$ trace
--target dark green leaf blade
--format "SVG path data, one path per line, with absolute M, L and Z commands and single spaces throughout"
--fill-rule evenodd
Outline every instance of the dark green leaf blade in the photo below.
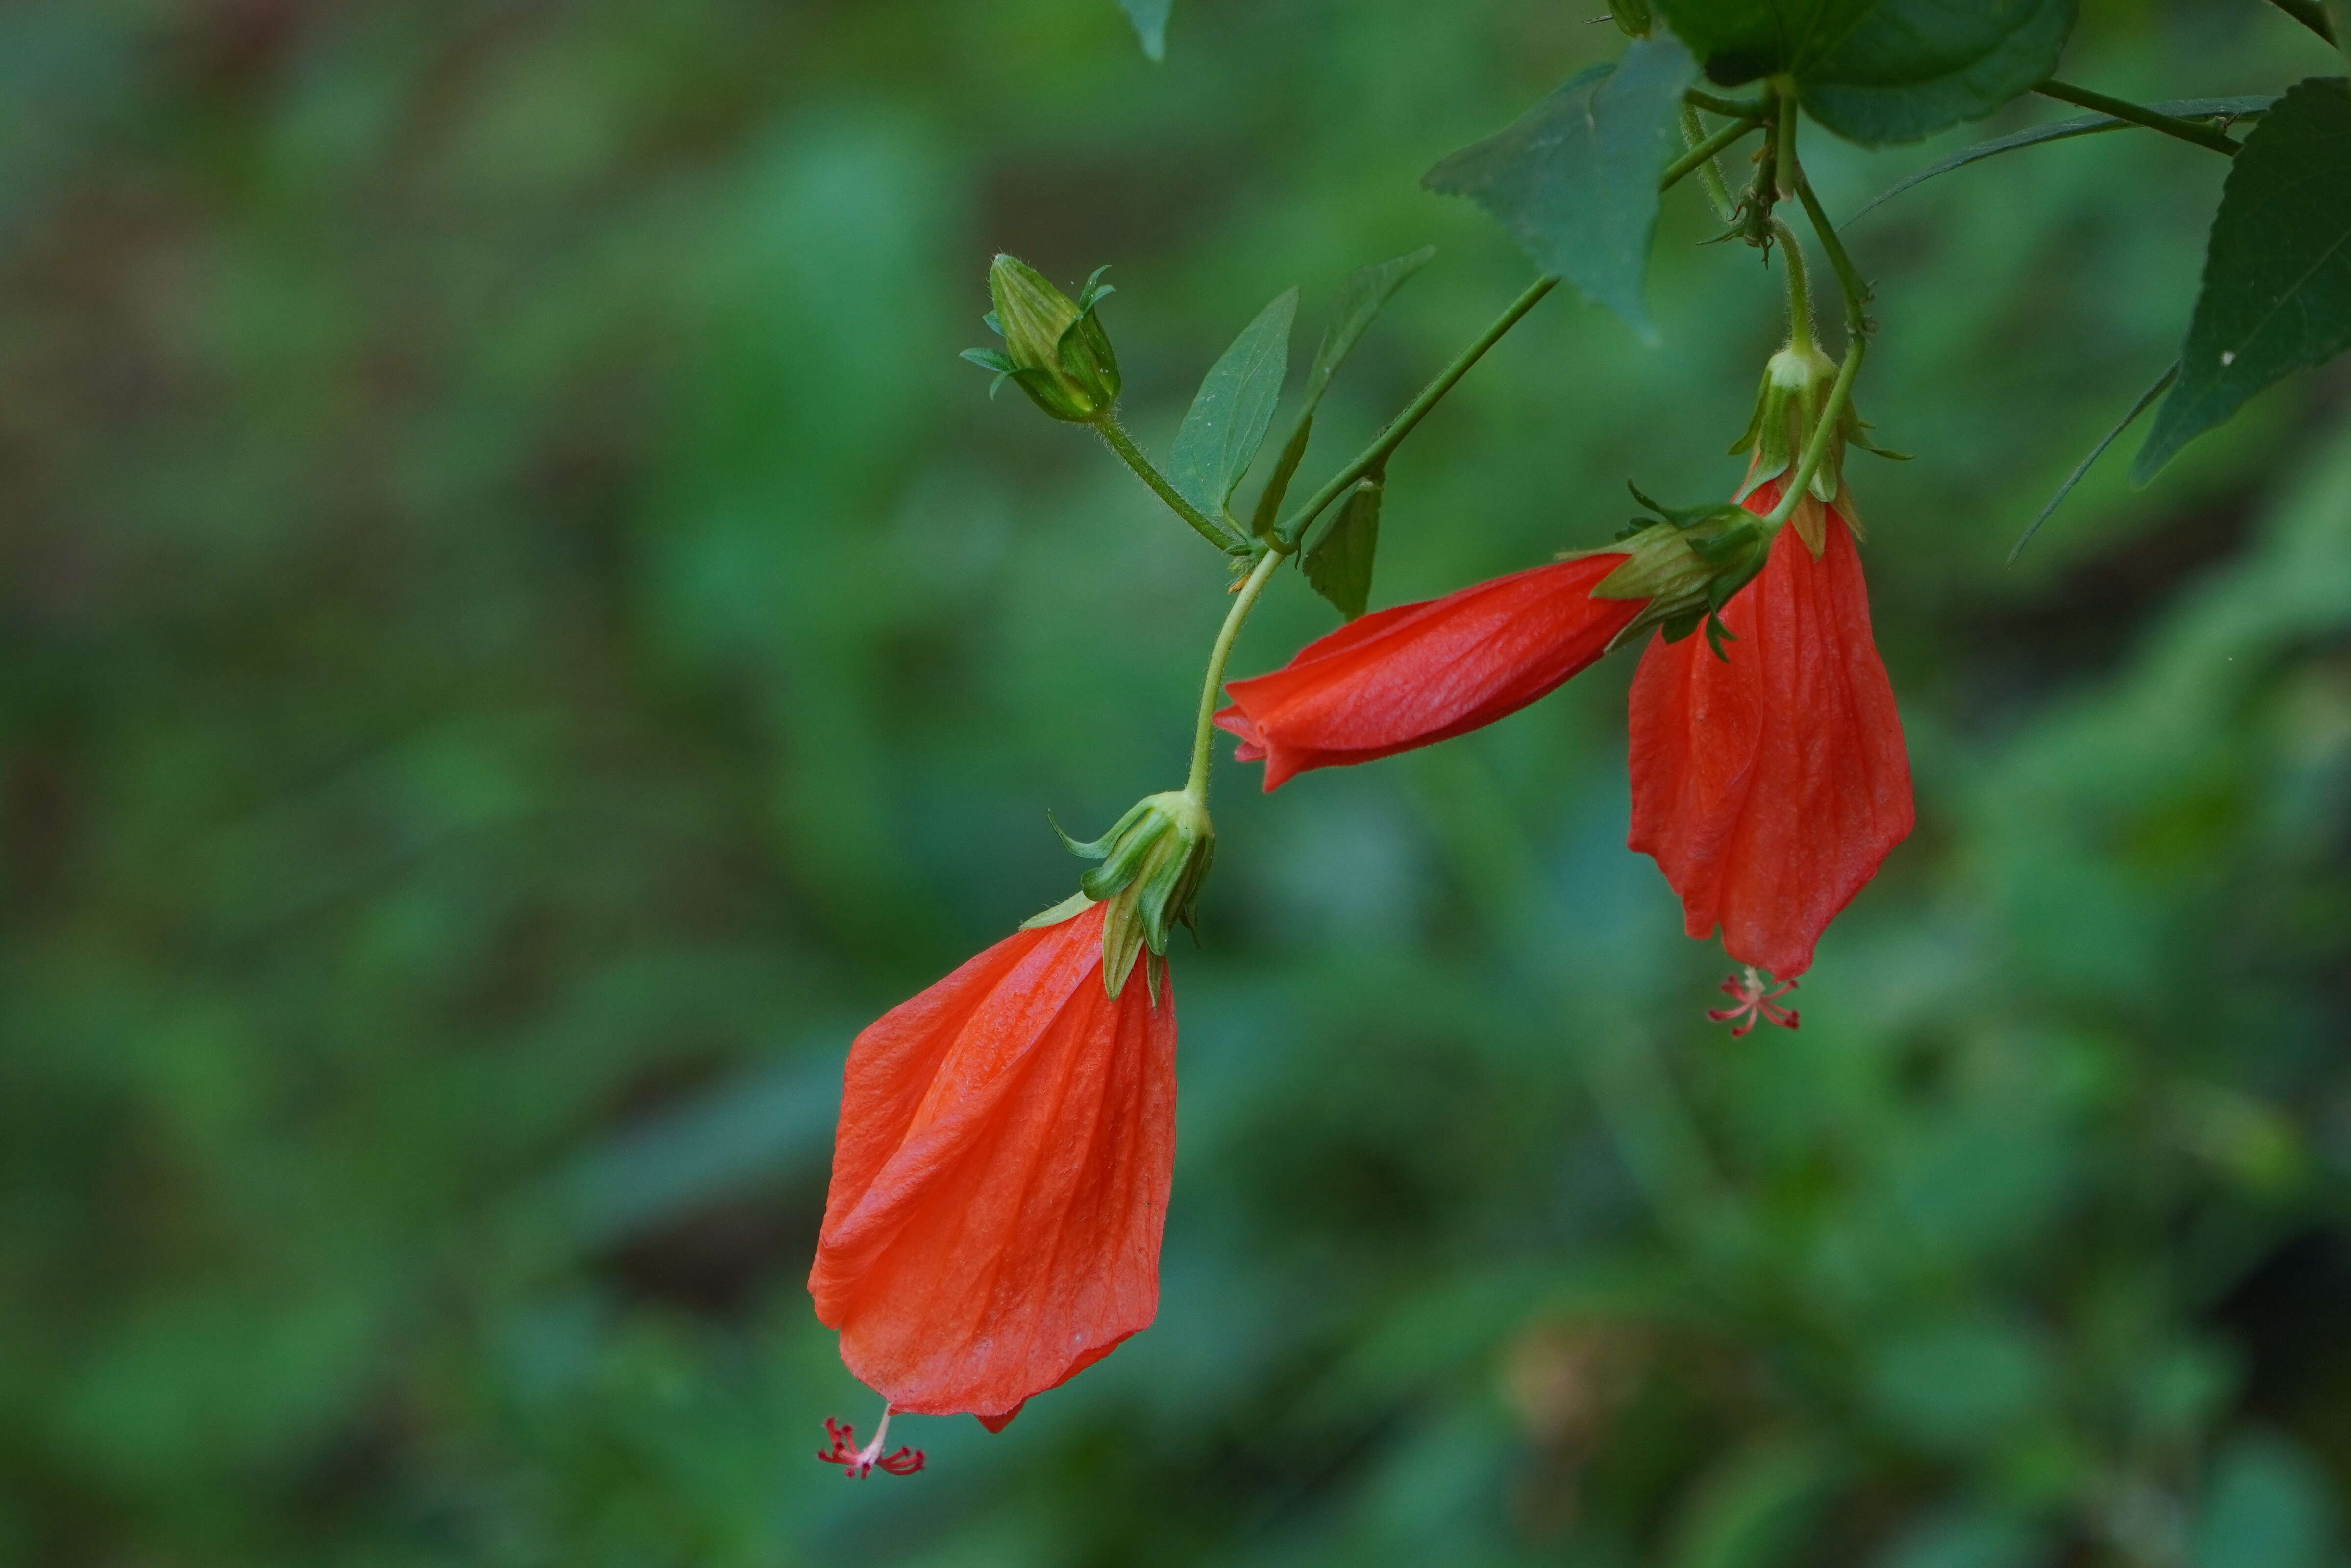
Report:
M 1119 0 L 1122 10 L 1127 15 L 1138 36 L 1146 57 L 1153 61 L 1159 61 L 1165 58 L 1166 28 L 1173 0 Z
M 1614 310 L 1647 340 L 1656 339 L 1642 299 L 1646 257 L 1659 204 L 1658 178 L 1681 147 L 1677 128 L 1679 95 L 1695 77 L 1696 64 L 1677 38 L 1660 34 L 1635 41 L 1619 65 L 1594 67 L 1564 84 L 1502 132 L 1451 154 L 1429 171 L 1423 183 L 1435 192 L 1470 196 L 1510 232 L 1543 272 L 1567 277 L 1589 298 Z
M 2321 363 L 2351 345 L 2351 90 L 2342 78 L 2312 78 L 2294 86 L 2247 138 L 2230 172 L 2211 231 L 2201 287 L 2181 356 L 2181 371 L 2132 468 L 2133 482 L 2143 485 L 2189 440 L 2231 417 L 2247 400 L 2291 371 Z
M 1286 375 L 1289 343 L 1300 292 L 1294 286 L 1269 304 L 1230 345 L 1204 378 L 1173 445 L 1170 479 L 1179 492 L 1213 517 L 1221 515 L 1268 432 Z
M 1322 336 L 1311 366 L 1304 391 L 1304 415 L 1310 418 L 1334 375 L 1395 292 L 1436 255 L 1435 246 L 1426 245 L 1411 253 L 1356 268 L 1341 286 L 1333 319 Z
M 1848 226 L 1872 210 L 1917 185 L 1965 166 L 2011 151 L 2056 141 L 2132 128 L 2132 123 L 2105 115 L 2095 114 L 2073 118 L 1977 143 L 1898 182 L 1853 213 L 1839 227 Z M 2239 97 L 2175 100 L 2148 106 L 2158 111 L 2179 119 L 2254 119 L 2275 103 L 2277 95 L 2251 95 Z
M 1435 255 L 1435 246 L 1424 246 L 1411 253 L 1355 269 L 1341 286 L 1333 319 L 1320 341 L 1309 372 L 1298 419 L 1258 500 L 1251 522 L 1251 533 L 1267 537 L 1309 443 L 1315 412 L 1333 376 L 1379 315 L 1388 299 Z
M 1302 565 L 1311 585 L 1350 622 L 1361 616 L 1368 606 L 1384 486 L 1378 479 L 1359 482 L 1349 494 L 1336 519 L 1306 556 Z
M 1990 112 L 2050 75 L 2074 23 L 2075 0 L 1659 0 L 1667 19 L 1719 85 L 1735 85 L 1781 72 L 1795 78 L 1804 107 L 1823 127 L 1869 147 L 1913 140 Z
M 2179 361 L 2174 361 L 2070 473 L 2022 533 L 2007 557 L 2006 564 L 2013 565 L 2042 527 L 2104 454 L 2173 382 L 2179 371 Z

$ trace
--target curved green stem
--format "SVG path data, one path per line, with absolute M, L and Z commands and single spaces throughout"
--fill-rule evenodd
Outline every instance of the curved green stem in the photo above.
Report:
M 1294 550 L 1301 535 L 1312 520 L 1357 481 L 1383 463 L 1467 371 L 1561 280 L 1553 275 L 1537 278 L 1474 342 L 1466 349 L 1384 428 L 1366 448 L 1332 477 L 1282 523 L 1275 535 L 1283 551 Z
M 1685 104 L 1730 117 L 1761 120 L 1764 112 L 1764 105 L 1758 101 L 1728 99 L 1696 88 L 1685 89 L 1683 96 Z
M 1660 179 L 1660 190 L 1668 189 L 1693 170 L 1710 167 L 1713 157 L 1757 128 L 1761 121 L 1750 117 L 1741 117 L 1700 141 L 1681 157 L 1667 165 Z
M 1710 153 L 1697 165 L 1702 185 L 1709 204 L 1721 222 L 1728 224 L 1734 220 L 1735 208 L 1719 166 Z M 1686 147 L 1693 151 L 1706 143 L 1708 138 L 1696 109 L 1686 103 L 1680 110 L 1679 116 Z
M 1284 554 L 1296 551 L 1302 536 L 1318 517 L 1360 479 L 1379 467 L 1453 386 L 1561 280 L 1555 276 L 1545 276 L 1531 284 L 1484 332 L 1448 364 L 1362 452 L 1334 474 L 1280 525 L 1273 535 L 1274 548 Z M 1667 166 L 1660 179 L 1660 190 L 1669 188 L 1725 148 L 1756 128 L 1756 120 L 1740 120 L 1723 128 Z
M 1836 274 L 1844 300 L 1845 324 L 1850 337 L 1857 340 L 1871 330 L 1865 308 L 1872 293 L 1855 267 L 1848 253 L 1800 168 L 1795 176 L 1795 192 Z
M 1228 553 L 1242 549 L 1246 543 L 1228 528 L 1208 517 L 1182 496 L 1141 451 L 1112 413 L 1106 411 L 1093 423 L 1104 441 L 1166 506 L 1204 538 Z
M 1813 314 L 1807 277 L 1807 267 L 1796 233 L 1785 223 L 1774 218 L 1773 225 L 1786 268 L 1791 347 L 1808 353 L 1814 349 Z
M 2210 127 L 2180 119 L 2130 102 L 2052 78 L 2043 80 L 2032 90 L 2042 95 L 2109 115 L 2231 156 L 2237 154 L 2241 144 Z
M 1197 716 L 1190 768 L 1184 792 L 1205 809 L 1212 759 L 1213 723 L 1228 660 L 1238 632 L 1283 556 L 1278 551 L 1267 550 L 1240 586 L 1210 652 Z
M 1797 134 L 1799 115 L 1796 94 L 1793 86 L 1783 82 L 1775 92 L 1774 132 L 1775 145 L 1773 166 L 1776 193 L 1782 199 L 1793 195 L 1797 170 Z

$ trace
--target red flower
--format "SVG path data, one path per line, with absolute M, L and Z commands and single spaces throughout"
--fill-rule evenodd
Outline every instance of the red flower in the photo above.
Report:
M 1267 790 L 1310 768 L 1363 763 L 1453 737 L 1491 723 L 1540 698 L 1594 661 L 1644 607 L 1642 600 L 1593 599 L 1589 591 L 1625 559 L 1619 553 L 1579 557 L 1474 585 L 1434 601 L 1398 606 L 1368 614 L 1307 645 L 1280 672 L 1228 683 L 1234 704 L 1216 715 L 1216 723 L 1240 737 L 1239 760 L 1267 759 Z
M 1635 676 L 1630 697 L 1631 847 L 1653 855 L 1683 903 L 1687 934 L 1703 939 L 1719 926 L 1729 956 L 1788 981 L 1808 969 L 1818 936 L 1913 827 L 1911 784 L 1898 716 L 1873 638 L 1860 560 L 1844 515 L 1829 507 L 1822 555 L 1816 559 L 1792 525 L 1781 529 L 1761 573 L 1727 603 L 1719 619 L 1729 634 L 1719 657 L 1704 634 L 1649 643 Z M 1781 492 L 1777 480 L 1762 484 L 1743 502 L 1750 512 L 1768 513 Z
M 1031 1396 L 1063 1382 L 1152 1322 L 1157 1301 L 1157 1259 L 1173 1166 L 1176 1030 L 1171 990 L 1129 982 L 1112 998 L 1102 983 L 1102 904 L 1057 924 L 1015 933 L 862 1031 L 849 1057 L 827 1208 L 810 1284 L 820 1320 L 840 1333 L 842 1360 L 897 1413 L 972 1413 L 999 1430 Z

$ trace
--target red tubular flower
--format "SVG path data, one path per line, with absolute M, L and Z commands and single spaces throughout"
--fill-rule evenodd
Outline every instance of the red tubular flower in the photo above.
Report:
M 1439 599 L 1369 613 L 1304 647 L 1283 670 L 1228 684 L 1234 704 L 1217 714 L 1216 723 L 1240 737 L 1239 760 L 1265 759 L 1267 791 L 1310 768 L 1358 764 L 1446 739 L 1499 719 L 1541 697 L 1594 661 L 1645 606 L 1640 600 L 1593 599 L 1589 591 L 1626 559 L 1620 553 L 1583 556 L 1477 584 Z
M 862 1031 L 849 1056 L 826 1214 L 810 1283 L 820 1321 L 840 1333 L 843 1362 L 900 1413 L 975 1413 L 993 1431 L 1009 1421 L 1028 1397 L 1067 1380 L 1152 1322 L 1157 1301 L 1157 1260 L 1173 1165 L 1176 1033 L 1172 990 L 1129 982 L 1111 998 L 1102 981 L 1102 904 L 1059 923 L 1015 933 Z
M 1913 828 L 1913 806 L 1907 755 L 1889 682 L 1874 645 L 1862 568 L 1845 517 L 1831 505 L 1818 559 L 1792 525 L 1780 530 L 1762 571 L 1721 610 L 1722 657 L 1703 635 L 1650 642 L 1636 674 L 1630 697 L 1631 848 L 1652 854 L 1683 903 L 1687 934 L 1703 939 L 1719 926 L 1729 956 L 1787 981 L 1805 972 L 1821 933 Z M 1748 510 L 1767 514 L 1781 494 L 1774 479 L 1744 498 Z

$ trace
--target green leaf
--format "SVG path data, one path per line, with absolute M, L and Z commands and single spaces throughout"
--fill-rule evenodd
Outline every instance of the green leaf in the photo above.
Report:
M 1642 301 L 1646 259 L 1660 198 L 1658 178 L 1681 148 L 1677 127 L 1679 97 L 1695 77 L 1695 61 L 1677 39 L 1663 34 L 1635 41 L 1619 65 L 1594 67 L 1565 83 L 1502 132 L 1450 154 L 1428 172 L 1423 183 L 1434 192 L 1470 196 L 1509 231 L 1543 272 L 1567 277 L 1589 298 L 1615 311 L 1648 341 L 1656 339 Z
M 1847 227 L 1872 210 L 1909 189 L 1942 174 L 2004 152 L 2055 141 L 2133 128 L 2134 123 L 2099 113 L 2063 120 L 1975 144 L 1902 180 L 1853 213 L 1839 227 Z M 2236 120 L 2258 118 L 2277 101 L 2277 94 L 2177 100 L 2147 106 L 2158 112 L 2185 120 Z
M 2311 78 L 2294 86 L 2247 138 L 2230 172 L 2210 237 L 2201 287 L 2181 356 L 2181 371 L 2132 468 L 2133 481 L 2143 485 L 2191 438 L 2230 419 L 2247 400 L 2292 370 L 2319 364 L 2351 345 L 2351 90 L 2342 78 Z
M 1212 517 L 1220 516 L 1268 433 L 1286 375 L 1290 337 L 1300 292 L 1293 287 L 1270 303 L 1230 345 L 1204 378 L 1173 445 L 1170 479 L 1179 492 Z
M 1384 484 L 1369 478 L 1358 483 L 1350 493 L 1335 520 L 1306 555 L 1302 565 L 1311 587 L 1351 622 L 1364 613 L 1370 594 Z
M 1155 62 L 1164 59 L 1165 32 L 1173 0 L 1120 0 L 1120 5 L 1137 32 L 1146 57 Z
M 2043 524 L 2114 442 L 2174 382 L 2180 366 L 2176 360 L 2078 464 L 2053 495 L 2016 542 L 2006 559 L 2012 565 Z
M 1411 253 L 1354 269 L 1340 289 L 1333 320 L 1325 330 L 1311 362 L 1297 422 L 1256 504 L 1250 531 L 1262 537 L 1269 534 L 1309 442 L 1315 412 L 1333 376 L 1383 309 L 1387 300 L 1435 255 L 1435 246 L 1424 246 Z
M 1732 86 L 1782 73 L 1794 78 L 1803 108 L 1826 129 L 1865 146 L 1914 141 L 1960 121 L 1980 118 L 2051 74 L 2074 19 L 2074 0 L 1659 0 L 1667 17 L 1719 85 Z
M 1435 256 L 1435 247 L 1426 246 L 1411 253 L 1354 269 L 1342 286 L 1336 302 L 1334 318 L 1319 342 L 1305 385 L 1305 412 L 1310 417 L 1337 371 L 1395 292 Z

